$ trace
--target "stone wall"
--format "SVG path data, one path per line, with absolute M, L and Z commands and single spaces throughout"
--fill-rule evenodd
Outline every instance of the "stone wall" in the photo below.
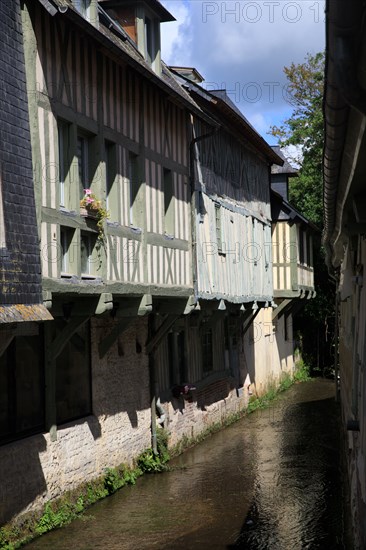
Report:
M 131 322 L 128 328 L 113 344 L 103 359 L 99 359 L 98 343 L 109 334 L 115 323 L 108 318 L 93 319 L 91 326 L 93 415 L 59 426 L 57 430 L 57 441 L 51 441 L 48 433 L 32 436 L 0 447 L 0 524 L 23 512 L 37 508 L 54 498 L 86 481 L 102 475 L 105 468 L 125 463 L 131 464 L 142 451 L 151 446 L 151 434 L 150 387 L 148 357 L 145 352 L 148 319 L 144 317 Z M 170 435 L 170 445 L 174 446 L 184 437 L 196 437 L 214 423 L 221 423 L 230 415 L 246 408 L 250 396 L 264 394 L 270 383 L 279 381 L 282 373 L 292 371 L 291 341 L 283 342 L 279 347 L 279 341 L 283 336 L 283 321 L 277 322 L 277 331 L 273 332 L 271 326 L 271 309 L 260 311 L 256 319 L 257 329 L 252 326 L 243 339 L 238 341 L 240 381 L 243 385 L 240 389 L 229 371 L 214 372 L 198 384 L 192 400 L 181 397 L 176 399 L 169 394 L 162 402 L 166 415 L 165 425 Z
M 92 344 L 93 348 L 92 371 L 93 415 L 59 426 L 57 432 L 57 441 L 52 442 L 48 433 L 32 436 L 0 447 L 0 525 L 9 520 L 13 516 L 29 510 L 38 508 L 46 502 L 59 496 L 66 490 L 74 489 L 83 482 L 102 475 L 105 468 L 116 466 L 122 463 L 131 463 L 142 451 L 150 446 L 151 438 L 150 430 L 149 379 L 147 357 L 139 348 L 144 345 L 147 334 L 147 320 L 139 319 L 131 325 L 112 347 L 107 355 L 101 361 L 97 352 L 97 343 L 100 337 L 108 333 L 111 328 L 111 321 L 94 320 L 92 324 Z

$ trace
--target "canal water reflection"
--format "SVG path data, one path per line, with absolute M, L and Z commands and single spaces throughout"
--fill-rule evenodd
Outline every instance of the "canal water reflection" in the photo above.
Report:
M 235 424 L 211 437 L 172 462 L 173 472 L 140 478 L 135 487 L 127 487 L 88 510 L 83 518 L 60 530 L 48 534 L 29 545 L 30 549 L 90 550 L 95 549 L 245 549 L 254 550 L 353 549 L 345 537 L 342 488 L 340 484 L 340 442 L 339 411 L 334 399 L 334 383 L 320 379 L 296 385 L 278 398 L 268 409 L 255 412 Z

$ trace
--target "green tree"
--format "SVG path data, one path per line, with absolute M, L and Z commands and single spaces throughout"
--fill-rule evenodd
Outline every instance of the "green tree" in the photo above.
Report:
M 325 56 L 323 52 L 314 55 L 308 54 L 303 63 L 291 65 L 283 69 L 288 81 L 287 89 L 289 101 L 293 107 L 292 115 L 279 126 L 272 126 L 269 133 L 276 137 L 281 147 L 294 146 L 298 153 L 291 158 L 300 166 L 298 178 L 291 178 L 289 186 L 289 200 L 305 217 L 317 225 L 321 231 L 323 224 L 323 209 L 322 160 L 324 133 L 322 104 L 324 87 L 324 70 Z M 317 367 L 324 372 L 333 364 L 332 354 L 334 347 L 334 289 L 326 270 L 319 232 L 314 241 L 314 261 L 316 298 L 309 301 L 304 309 L 294 320 L 294 328 L 301 333 L 304 358 L 313 368 Z
M 287 90 L 288 100 L 294 108 L 290 117 L 280 126 L 272 126 L 269 133 L 278 139 L 281 147 L 292 145 L 296 147 L 299 152 L 293 159 L 300 166 L 299 177 L 292 180 L 289 192 L 290 202 L 306 217 L 322 228 L 322 162 L 323 140 L 323 119 L 322 104 L 324 85 L 324 68 L 325 58 L 324 53 L 318 53 L 314 55 L 307 54 L 304 62 L 299 64 L 293 64 L 283 69 L 288 81 Z

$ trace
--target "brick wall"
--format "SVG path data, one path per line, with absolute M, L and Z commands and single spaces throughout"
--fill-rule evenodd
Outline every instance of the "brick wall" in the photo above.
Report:
M 20 9 L 19 0 L 0 0 L 0 173 L 4 214 L 4 228 L 0 227 L 0 304 L 26 304 L 39 303 L 41 299 L 41 286 L 39 248 L 34 195 L 28 110 Z

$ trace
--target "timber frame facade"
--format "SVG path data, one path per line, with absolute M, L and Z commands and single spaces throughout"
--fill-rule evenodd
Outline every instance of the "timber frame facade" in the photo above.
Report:
M 28 184 L 35 196 L 31 206 L 33 248 L 37 244 L 34 272 L 38 269 L 36 293 L 48 323 L 33 325 L 31 353 L 40 355 L 37 388 L 29 387 L 29 400 L 39 407 L 39 415 L 28 409 L 18 432 L 7 433 L 0 425 L 0 483 L 4 491 L 4 503 L 0 508 L 0 524 L 31 511 L 102 474 L 106 468 L 132 462 L 150 445 L 156 453 L 157 429 L 166 428 L 172 446 L 184 437 L 197 436 L 212 424 L 246 407 L 251 393 L 263 394 L 269 384 L 278 383 L 282 375 L 293 371 L 293 344 L 289 339 L 282 318 L 272 323 L 276 297 L 273 290 L 270 187 L 271 166 L 284 161 L 259 135 L 221 89 L 207 94 L 199 84 L 201 77 L 195 69 L 168 68 L 160 58 L 160 25 L 175 19 L 157 0 L 16 0 L 19 20 L 21 15 L 28 100 L 22 99 L 29 112 L 28 150 Z M 6 358 L 0 347 L 0 369 L 25 360 L 27 350 L 13 351 Z M 19 401 L 18 387 L 9 383 L 9 408 Z M 25 456 L 31 476 L 24 480 Z
M 285 335 L 293 340 L 293 329 L 294 317 L 306 304 L 308 300 L 316 296 L 314 280 L 314 264 L 313 241 L 315 235 L 319 232 L 318 228 L 298 212 L 288 201 L 289 193 L 289 179 L 298 175 L 296 170 L 289 163 L 279 147 L 275 145 L 274 150 L 283 160 L 283 166 L 272 166 L 271 173 L 271 201 L 272 235 L 273 275 L 273 293 L 277 308 L 273 311 L 272 319 L 276 324 L 282 315 L 285 328 Z
M 336 349 L 335 359 L 336 395 L 341 403 L 345 460 L 347 465 L 354 549 L 366 548 L 366 376 L 366 296 L 365 275 L 366 253 L 366 218 L 365 214 L 366 194 L 365 184 L 366 162 L 366 114 L 365 101 L 366 87 L 364 75 L 366 43 L 365 26 L 366 5 L 358 2 L 351 2 L 346 6 L 338 0 L 327 0 L 326 5 L 326 28 L 327 32 L 326 49 L 324 112 L 325 124 L 325 139 L 323 159 L 324 187 L 324 224 L 323 241 L 329 273 L 335 283 Z M 340 45 L 345 55 L 341 54 Z

